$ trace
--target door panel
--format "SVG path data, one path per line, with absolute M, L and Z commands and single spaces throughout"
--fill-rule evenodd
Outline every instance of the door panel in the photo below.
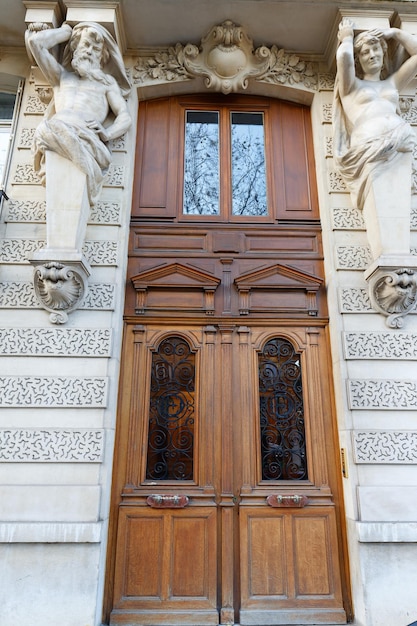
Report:
M 115 580 L 115 601 L 111 624 L 125 623 L 130 610 L 134 610 L 137 618 L 130 616 L 131 623 L 142 623 L 146 614 L 146 623 L 159 624 L 168 611 L 181 622 L 183 618 L 181 611 L 186 604 L 187 610 L 199 615 L 198 625 L 218 623 L 216 584 L 217 552 L 216 509 L 207 507 L 194 507 L 178 510 L 168 509 L 164 510 L 130 506 L 121 508 L 119 519 L 119 538 L 117 548 L 117 564 Z

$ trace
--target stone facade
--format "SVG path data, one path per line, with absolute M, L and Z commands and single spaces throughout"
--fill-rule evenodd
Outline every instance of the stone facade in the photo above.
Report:
M 2 199 L 0 255 L 0 495 L 0 556 L 4 572 L 0 597 L 1 626 L 35 626 L 49 624 L 64 626 L 100 626 L 104 583 L 108 519 L 122 335 L 122 323 L 128 232 L 134 163 L 138 98 L 205 89 L 198 66 L 183 62 L 183 48 L 174 45 L 170 49 L 129 51 L 124 58 L 134 86 L 127 104 L 134 124 L 121 139 L 113 141 L 111 166 L 105 178 L 99 201 L 89 215 L 83 252 L 93 271 L 86 296 L 64 326 L 53 325 L 36 297 L 29 258 L 42 246 L 46 236 L 45 191 L 33 170 L 31 148 L 33 135 L 45 111 L 37 75 L 22 49 L 0 51 L 0 74 L 19 75 L 24 80 L 6 189 L 8 200 Z M 417 420 L 417 310 L 410 311 L 401 330 L 386 327 L 385 318 L 373 308 L 364 274 L 372 259 L 361 210 L 353 207 L 346 187 L 334 164 L 332 145 L 332 112 L 334 73 L 329 64 L 287 55 L 270 45 L 255 70 L 222 90 L 245 93 L 245 79 L 250 80 L 250 92 L 311 102 L 317 176 L 324 247 L 339 440 L 346 460 L 344 489 L 355 626 L 404 626 L 416 620 L 415 583 L 417 576 Z M 372 2 L 356 17 L 369 27 L 389 24 L 389 17 Z M 402 115 L 416 129 L 415 83 L 403 95 Z M 93 2 L 89 14 L 117 32 L 119 14 L 111 11 L 113 3 L 102 13 Z M 417 195 L 411 194 L 411 252 L 417 251 Z M 401 27 L 413 32 L 416 14 L 400 17 L 402 2 L 383 3 L 394 8 Z M 66 2 L 69 17 L 79 22 L 76 3 Z M 193 32 L 194 41 L 199 41 L 207 32 Z M 251 44 L 246 42 L 245 54 L 252 55 Z M 280 73 L 276 60 L 281 53 Z

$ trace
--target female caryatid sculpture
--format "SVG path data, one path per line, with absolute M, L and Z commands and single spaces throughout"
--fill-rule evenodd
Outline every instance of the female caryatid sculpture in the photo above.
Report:
M 410 227 L 412 152 L 417 143 L 417 138 L 412 128 L 399 115 L 399 94 L 417 74 L 417 37 L 397 28 L 377 29 L 361 32 L 354 37 L 354 24 L 346 18 L 340 22 L 338 38 L 340 42 L 337 52 L 337 71 L 333 112 L 333 146 L 335 163 L 350 193 L 353 205 L 363 211 L 373 262 L 364 275 L 370 286 L 370 297 L 374 308 L 390 317 L 394 315 L 397 321 L 391 320 L 388 325 L 399 326 L 399 318 L 411 310 L 415 304 L 408 298 L 406 307 L 397 297 L 398 290 L 411 287 L 415 296 L 416 288 L 416 266 L 410 254 Z M 387 49 L 389 40 L 394 41 L 408 56 L 400 66 L 389 73 Z M 392 298 L 388 307 L 386 297 L 381 298 L 377 287 L 382 282 L 387 290 L 392 286 Z
M 417 142 L 417 138 L 413 130 L 399 115 L 399 93 L 417 74 L 417 38 L 396 28 L 365 31 L 354 37 L 353 23 L 347 19 L 343 19 L 339 27 L 339 47 L 337 51 L 337 70 L 333 119 L 334 129 L 334 154 L 335 162 L 350 192 L 354 205 L 362 209 L 371 183 L 379 173 L 386 171 L 386 165 L 394 160 L 400 153 L 411 152 Z M 395 72 L 383 79 L 381 75 L 383 70 L 387 71 L 387 43 L 388 39 L 394 39 L 403 46 L 410 56 Z

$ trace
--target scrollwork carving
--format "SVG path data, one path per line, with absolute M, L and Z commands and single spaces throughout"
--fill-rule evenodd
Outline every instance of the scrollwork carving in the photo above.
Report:
M 302 86 L 307 89 L 316 90 L 318 85 L 318 74 L 316 66 L 303 60 L 297 55 L 289 53 L 275 45 L 270 48 L 263 46 L 254 49 L 253 41 L 243 28 L 230 20 L 226 20 L 221 24 L 214 26 L 202 40 L 200 46 L 190 43 L 184 46 L 179 43 L 167 49 L 156 52 L 153 57 L 139 58 L 133 70 L 133 79 L 140 84 L 151 82 L 176 82 L 204 76 L 206 87 L 226 94 L 247 89 L 249 77 L 259 81 L 279 85 Z
M 204 76 L 208 87 L 225 94 L 247 88 L 249 76 L 259 76 L 265 73 L 270 67 L 272 51 L 263 46 L 254 51 L 252 41 L 243 28 L 235 24 L 231 20 L 227 20 L 220 25 L 213 27 L 207 35 L 202 39 L 200 48 L 192 44 L 187 44 L 184 49 L 184 66 L 189 73 L 194 76 Z

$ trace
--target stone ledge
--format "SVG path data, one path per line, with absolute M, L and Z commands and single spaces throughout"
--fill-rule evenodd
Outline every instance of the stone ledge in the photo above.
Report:
M 356 522 L 359 542 L 364 543 L 417 543 L 417 522 Z
M 30 523 L 0 523 L 0 543 L 99 543 L 101 539 L 102 522 L 90 523 Z

